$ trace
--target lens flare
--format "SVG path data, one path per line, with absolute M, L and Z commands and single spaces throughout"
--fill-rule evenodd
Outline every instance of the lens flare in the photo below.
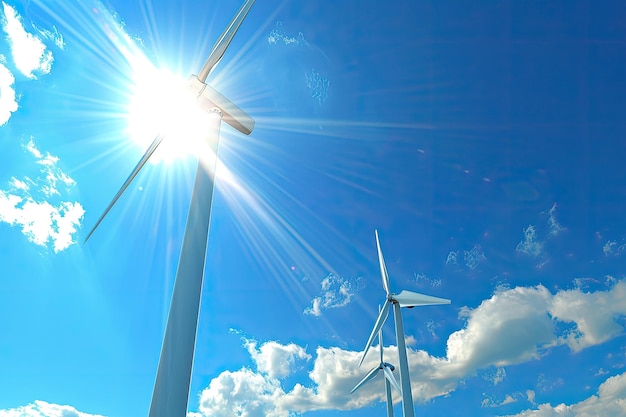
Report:
M 203 111 L 196 105 L 194 95 L 187 90 L 185 79 L 167 70 L 157 68 L 146 60 L 135 67 L 127 114 L 127 136 L 144 149 L 159 134 L 163 134 L 165 138 L 159 149 L 153 156 L 152 162 L 156 163 L 162 161 L 167 163 L 187 156 L 196 154 L 206 131 L 207 118 Z

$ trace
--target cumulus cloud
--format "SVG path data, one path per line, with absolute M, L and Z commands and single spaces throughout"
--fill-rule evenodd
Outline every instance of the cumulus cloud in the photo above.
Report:
M 53 60 L 53 56 L 41 39 L 25 30 L 20 17 L 14 8 L 3 2 L 4 19 L 2 19 L 2 27 L 7 36 L 7 40 L 10 44 L 12 56 L 16 67 L 21 72 L 27 77 L 32 79 L 36 79 L 35 71 L 45 74 L 50 72 Z
M 587 294 L 578 289 L 560 291 L 554 294 L 541 285 L 531 287 L 501 288 L 475 308 L 462 308 L 460 315 L 465 321 L 464 327 L 448 337 L 445 357 L 435 357 L 424 351 L 408 348 L 407 353 L 410 369 L 413 397 L 419 403 L 453 392 L 463 380 L 483 369 L 496 369 L 488 378 L 495 386 L 506 377 L 505 366 L 522 363 L 540 358 L 553 346 L 564 345 L 575 351 L 606 341 L 624 331 L 617 319 L 626 313 L 626 281 L 621 280 L 606 290 Z M 267 342 L 258 347 L 256 342 L 244 343 L 257 365 L 257 373 L 245 368 L 235 372 L 227 371 L 215 378 L 201 396 L 201 412 L 207 416 L 236 416 L 235 410 L 248 417 L 267 416 L 286 417 L 298 413 L 320 410 L 349 410 L 365 407 L 377 401 L 385 401 L 382 378 L 364 386 L 354 394 L 348 393 L 364 375 L 365 371 L 378 365 L 377 354 L 368 355 L 362 367 L 357 366 L 362 353 L 334 347 L 318 347 L 314 355 L 313 366 L 308 375 L 310 382 L 287 387 L 281 378 L 293 373 L 295 361 L 309 359 L 304 348 L 293 344 L 281 345 L 276 342 Z M 534 391 L 507 395 L 500 400 L 486 396 L 483 407 L 493 407 L 524 399 L 533 403 L 535 396 Z M 398 354 L 396 346 L 384 347 L 384 356 L 392 361 Z M 607 380 L 606 387 L 601 389 L 602 398 L 607 398 L 616 385 Z M 564 334 L 556 324 L 560 321 L 570 323 Z M 547 382 L 539 378 L 537 385 L 538 389 L 545 389 Z M 600 304 L 605 307 L 594 312 Z M 282 368 L 281 361 L 289 364 Z
M 256 364 L 258 371 L 269 376 L 271 378 L 283 378 L 289 375 L 295 370 L 296 362 L 300 360 L 309 360 L 311 357 L 304 348 L 292 343 L 287 345 L 282 345 L 274 341 L 264 342 L 261 346 L 257 348 L 258 343 L 253 340 L 245 340 L 245 346 Z
M 311 303 L 311 306 L 304 310 L 304 314 L 311 315 L 318 317 L 322 315 L 323 310 L 341 307 L 345 306 L 351 302 L 356 290 L 356 282 L 352 282 L 347 279 L 330 274 L 321 281 L 321 295 L 314 298 Z
M 566 344 L 574 351 L 578 351 L 588 347 L 602 343 L 620 334 L 623 330 L 623 326 L 617 323 L 617 319 L 626 314 L 626 281 L 618 281 L 609 291 L 589 292 L 584 292 L 579 288 L 566 291 L 561 291 L 553 297 L 550 313 L 557 319 L 561 321 L 575 324 L 575 328 L 568 331 L 558 339 Z
M 39 151 L 31 139 L 24 148 L 35 160 L 40 167 L 40 176 L 35 179 L 26 177 L 22 179 L 12 178 L 9 184 L 9 189 L 0 190 L 0 221 L 19 227 L 31 242 L 44 247 L 51 245 L 55 253 L 66 249 L 74 243 L 73 236 L 81 222 L 84 214 L 84 210 L 80 203 L 61 200 L 61 192 L 65 193 L 75 186 L 75 182 L 57 166 L 58 157 Z
M 254 372 L 246 368 L 233 372 L 227 371 L 223 372 L 216 378 L 212 380 L 207 388 L 203 390 L 200 396 L 200 403 L 199 410 L 202 415 L 216 417 L 258 417 L 262 416 L 275 417 L 289 417 L 289 412 L 280 406 L 281 399 L 286 396 L 278 380 L 262 374 Z
M 0 417 L 103 417 L 99 415 L 89 414 L 81 412 L 70 406 L 53 404 L 42 401 L 34 401 L 34 403 L 28 405 L 10 409 L 0 410 Z
M 15 80 L 13 75 L 10 70 L 0 63 L 0 126 L 6 124 L 12 115 L 18 108 L 18 104 L 16 98 L 16 94 L 13 85 Z
M 511 415 L 507 417 L 594 417 L 598 416 L 609 417 L 623 417 L 626 413 L 626 373 L 609 378 L 601 384 L 596 395 L 594 395 L 581 402 L 575 404 L 569 405 L 562 403 L 555 406 L 546 403 L 539 405 L 537 409 L 527 410 L 515 415 Z
M 554 324 L 547 313 L 550 305 L 551 294 L 543 285 L 534 287 L 521 287 L 497 291 L 491 298 L 482 302 L 480 306 L 474 309 L 463 309 L 460 316 L 467 320 L 464 328 L 451 334 L 447 343 L 447 363 L 445 372 L 460 378 L 473 372 L 478 369 L 490 366 L 504 366 L 539 358 L 542 351 L 555 343 Z

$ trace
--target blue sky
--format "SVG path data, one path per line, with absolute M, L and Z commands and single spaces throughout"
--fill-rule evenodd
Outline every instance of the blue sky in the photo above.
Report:
M 625 416 L 626 235 L 624 178 L 626 81 L 626 5 L 616 1 L 495 2 L 369 1 L 318 2 L 258 0 L 209 82 L 257 120 L 254 132 L 246 138 L 225 124 L 222 128 L 203 297 L 189 407 L 190 416 L 368 416 L 385 414 L 383 380 L 378 378 L 351 395 L 350 390 L 378 360 L 371 352 L 360 369 L 357 365 L 384 296 L 377 264 L 374 230 L 378 229 L 394 292 L 405 289 L 451 299 L 452 304 L 403 310 L 416 414 L 423 416 Z M 6 1 L 1 4 L 0 83 L 0 417 L 135 416 L 147 415 L 192 186 L 195 161 L 174 105 L 179 82 L 200 69 L 213 43 L 240 5 L 240 1 Z M 159 130 L 172 133 L 86 244 L 84 238 Z M 391 320 L 384 326 L 385 359 L 397 365 L 396 344 Z M 402 412 L 396 395 L 396 416 Z

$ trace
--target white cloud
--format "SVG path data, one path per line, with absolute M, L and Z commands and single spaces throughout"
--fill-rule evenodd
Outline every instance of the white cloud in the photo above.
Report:
M 306 80 L 305 84 L 310 91 L 311 97 L 317 100 L 319 104 L 323 104 L 328 98 L 328 93 L 330 85 L 330 81 L 314 69 L 310 69 L 312 70 L 304 75 Z
M 554 325 L 547 313 L 551 298 L 550 292 L 543 286 L 518 288 L 497 291 L 490 299 L 483 301 L 481 305 L 473 310 L 463 310 L 462 315 L 467 321 L 465 328 L 451 334 L 447 343 L 447 360 L 446 369 L 442 372 L 461 377 L 471 374 L 477 369 L 494 366 L 502 366 L 519 363 L 538 358 L 544 350 L 555 342 Z
M 534 225 L 529 225 L 527 228 L 523 229 L 524 238 L 518 244 L 516 247 L 516 251 L 523 254 L 537 259 L 537 268 L 540 268 L 548 262 L 548 257 L 545 251 L 545 242 L 538 238 L 537 230 Z M 552 207 L 548 210 L 548 218 L 547 222 L 548 226 L 547 240 L 556 236 L 566 229 L 557 222 L 556 215 L 556 210 L 557 206 L 555 202 Z
M 451 264 L 455 265 L 457 264 L 458 252 L 459 251 L 450 251 L 448 255 L 446 260 L 446 264 Z
M 62 35 L 54 25 L 51 30 L 42 29 L 36 28 L 42 38 L 48 40 L 52 41 L 59 49 L 63 50 L 65 47 L 65 43 L 64 39 Z
M 536 409 L 530 410 L 526 410 L 518 414 L 507 417 L 595 417 L 599 416 L 606 417 L 623 417 L 626 413 L 626 373 L 609 378 L 601 384 L 596 395 L 594 395 L 581 402 L 571 405 L 567 405 L 562 403 L 555 406 L 548 404 L 542 404 Z
M 603 292 L 585 293 L 579 288 L 566 291 L 561 291 L 554 296 L 549 312 L 558 320 L 575 324 L 575 329 L 569 331 L 560 337 L 561 342 L 567 344 L 572 350 L 577 351 L 606 341 L 620 334 L 623 330 L 622 325 L 618 324 L 616 319 L 626 314 L 626 281 L 619 281 L 608 290 Z
M 555 236 L 565 230 L 565 228 L 561 226 L 558 222 L 556 218 L 556 208 L 557 206 L 555 202 L 549 211 L 548 225 L 549 227 L 549 235 L 551 236 Z
M 423 402 L 453 392 L 459 383 L 481 370 L 495 367 L 495 371 L 488 379 L 495 385 L 506 376 L 505 366 L 537 359 L 548 353 L 549 349 L 560 344 L 565 344 L 575 351 L 605 341 L 620 334 L 623 329 L 614 319 L 626 313 L 626 281 L 622 280 L 605 291 L 584 294 L 580 289 L 561 291 L 553 294 L 541 285 L 533 287 L 501 288 L 474 309 L 463 308 L 460 316 L 466 320 L 464 327 L 450 335 L 447 342 L 446 357 L 435 357 L 422 350 L 407 349 L 414 400 Z M 382 379 L 374 380 L 353 394 L 348 393 L 370 369 L 378 365 L 378 357 L 374 354 L 368 355 L 362 367 L 357 366 L 362 353 L 334 347 L 317 347 L 308 383 L 298 383 L 290 389 L 278 379 L 293 373 L 295 360 L 309 359 L 303 348 L 293 344 L 281 345 L 275 342 L 268 342 L 257 348 L 256 343 L 245 345 L 257 364 L 257 373 L 245 368 L 235 372 L 228 371 L 220 374 L 202 394 L 201 412 L 205 415 L 231 416 L 230 410 L 243 410 L 243 405 L 248 405 L 246 417 L 269 416 L 283 417 L 318 410 L 348 410 L 361 408 L 385 400 Z M 498 406 L 525 398 L 534 403 L 535 391 L 507 395 L 502 400 L 487 398 L 483 406 Z M 559 334 L 557 321 L 572 322 L 576 329 L 573 333 Z M 543 377 L 539 377 L 536 387 L 544 391 L 562 383 L 560 379 L 550 383 Z M 384 347 L 384 356 L 393 362 L 397 355 L 397 346 Z M 279 361 L 288 362 L 286 366 L 280 366 Z
M 442 279 L 440 278 L 431 278 L 426 275 L 426 274 L 414 272 L 414 276 L 415 280 L 418 285 L 426 284 L 431 286 L 432 287 L 440 287 L 442 284 Z
M 246 368 L 233 372 L 227 371 L 223 372 L 216 378 L 212 380 L 209 386 L 201 393 L 199 410 L 202 415 L 214 417 L 288 417 L 290 412 L 280 406 L 280 400 L 286 396 L 280 385 L 279 381 L 268 376 L 253 372 Z
M 537 240 L 536 231 L 534 225 L 530 225 L 523 230 L 524 236 L 523 240 L 519 242 L 516 248 L 516 251 L 530 256 L 537 257 L 543 257 L 543 242 Z
M 321 281 L 321 295 L 314 298 L 311 303 L 311 306 L 304 310 L 304 314 L 311 315 L 318 317 L 322 315 L 322 310 L 341 307 L 345 306 L 351 302 L 356 290 L 356 283 L 348 281 L 347 279 L 332 274 L 330 274 Z
M 32 138 L 24 148 L 36 159 L 36 163 L 41 166 L 40 172 L 41 176 L 35 180 L 28 178 L 20 179 L 12 177 L 9 190 L 0 190 L 0 222 L 4 222 L 14 226 L 18 226 L 31 242 L 43 246 L 51 244 L 55 253 L 66 249 L 74 243 L 73 236 L 79 226 L 84 214 L 84 209 L 79 202 L 59 201 L 55 203 L 49 201 L 51 197 L 61 197 L 61 192 L 67 192 L 71 187 L 75 186 L 75 182 L 57 166 L 58 158 L 47 153 L 43 154 L 36 147 Z M 64 185 L 66 189 L 59 189 L 59 185 Z
M 487 260 L 482 249 L 480 245 L 475 245 L 472 249 L 468 251 L 464 251 L 464 260 L 468 268 L 473 270 L 477 268 L 479 264 Z
M 503 400 L 499 401 L 497 401 L 492 398 L 488 396 L 485 396 L 485 397 L 481 403 L 481 407 L 486 408 L 490 408 L 497 407 L 508 404 L 517 402 L 517 399 L 513 396 L 509 394 L 507 394 Z
M 483 378 L 488 381 L 492 383 L 494 386 L 499 384 L 501 382 L 506 378 L 506 372 L 505 368 L 499 367 L 492 373 L 486 374 L 485 374 Z
M 37 78 L 33 72 L 39 72 L 45 74 L 50 72 L 53 60 L 52 53 L 48 50 L 43 42 L 37 37 L 30 33 L 26 32 L 20 17 L 17 13 L 14 8 L 3 2 L 4 18 L 2 21 L 2 27 L 7 35 L 7 39 L 11 47 L 12 56 L 16 67 L 27 77 L 33 79 Z
M 8 68 L 1 64 L 0 65 L 0 126 L 6 124 L 10 118 L 13 112 L 17 111 L 18 105 L 16 98 L 16 94 L 13 85 L 15 80 L 13 75 Z
M 0 417 L 102 417 L 102 416 L 80 412 L 70 406 L 53 404 L 38 400 L 33 403 L 28 405 L 10 409 L 0 410 Z
M 463 259 L 465 266 L 471 270 L 476 269 L 479 265 L 487 260 L 485 256 L 481 246 L 476 244 L 469 250 L 463 250 Z M 450 251 L 447 256 L 446 261 L 446 265 L 459 265 L 460 251 Z
M 282 345 L 274 341 L 264 342 L 257 350 L 257 342 L 253 340 L 245 340 L 245 346 L 256 364 L 258 371 L 269 376 L 271 378 L 283 378 L 291 374 L 295 369 L 297 360 L 309 360 L 312 356 L 307 353 L 305 349 L 295 344 Z
M 286 34 L 283 28 L 283 24 L 281 21 L 277 21 L 275 27 L 268 36 L 267 40 L 268 44 L 273 44 L 298 45 L 306 45 L 306 42 L 302 33 L 303 32 L 299 32 L 297 37 L 289 36 Z
M 626 249 L 626 244 L 622 244 L 620 245 L 615 241 L 609 240 L 604 244 L 603 249 L 603 251 L 606 256 L 618 256 L 622 254 Z

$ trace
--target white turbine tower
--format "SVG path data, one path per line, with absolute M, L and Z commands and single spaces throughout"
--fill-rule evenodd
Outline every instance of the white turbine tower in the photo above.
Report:
M 393 404 L 391 390 L 391 386 L 401 395 L 401 389 L 396 380 L 392 372 L 395 370 L 395 367 L 389 363 L 383 361 L 383 345 L 382 328 L 379 332 L 379 340 L 380 362 L 378 366 L 371 369 L 368 373 L 350 392 L 353 393 L 366 383 L 376 377 L 379 371 L 383 370 L 385 381 L 386 404 L 387 408 L 387 417 L 393 417 Z M 380 305 L 379 310 L 380 312 Z
M 172 296 L 149 412 L 149 417 L 186 417 L 187 410 L 203 279 L 213 192 L 216 158 L 207 160 L 205 155 L 199 155 L 198 165 Z M 238 12 L 216 42 L 206 62 L 198 75 L 191 75 L 188 80 L 188 89 L 193 95 L 198 106 L 207 112 L 207 130 L 205 140 L 215 155 L 217 155 L 220 125 L 222 120 L 246 135 L 251 133 L 255 124 L 254 120 L 229 100 L 206 83 L 206 79 L 214 67 L 221 59 L 237 31 L 253 4 L 255 0 L 246 0 Z M 154 140 L 88 235 L 85 240 L 86 242 L 163 140 L 164 136 L 160 134 Z
M 401 307 L 409 307 L 444 304 L 449 304 L 451 300 L 426 295 L 414 292 L 403 290 L 398 294 L 392 293 L 390 290 L 388 275 L 379 240 L 378 231 L 375 231 L 376 242 L 383 286 L 386 292 L 386 299 L 367 342 L 361 359 L 359 365 L 360 366 L 373 342 L 374 338 L 379 332 L 388 317 L 390 307 L 393 305 L 394 311 L 394 317 L 398 350 L 403 411 L 404 417 L 414 417 L 414 412 L 407 357 L 404 332 L 401 313 Z

